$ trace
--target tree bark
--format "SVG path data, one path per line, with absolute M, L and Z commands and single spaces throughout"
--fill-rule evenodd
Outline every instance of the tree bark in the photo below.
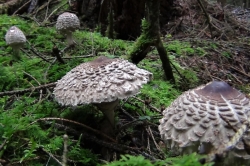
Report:
M 113 23 L 114 20 L 113 15 L 114 17 L 112 4 L 110 4 L 110 11 L 108 15 L 108 24 L 106 32 L 106 36 L 111 39 L 114 39 L 115 35 L 114 34 L 114 26 L 113 28 L 114 24 L 113 26 L 114 21 Z
M 172 70 L 169 59 L 167 55 L 167 53 L 164 47 L 160 37 L 160 25 L 159 21 L 160 11 L 160 0 L 146 0 L 145 7 L 145 18 L 142 22 L 142 33 L 140 37 L 137 40 L 132 51 L 131 52 L 129 56 L 133 63 L 137 64 L 146 57 L 146 56 L 149 51 L 151 46 L 155 46 L 156 47 L 162 62 L 162 66 L 167 80 L 173 82 L 174 82 L 174 78 Z
M 78 13 L 84 26 L 91 28 L 96 28 L 97 22 L 101 31 L 104 36 L 108 26 L 108 14 L 110 11 L 110 4 L 112 4 L 114 23 L 113 21 L 115 36 L 115 38 L 126 40 L 134 40 L 141 35 L 141 20 L 145 15 L 145 4 L 146 0 L 76 0 L 74 5 L 70 9 Z M 173 0 L 160 0 L 160 4 L 161 4 L 160 8 L 161 12 L 160 19 L 160 25 L 165 26 L 169 20 L 176 18 L 176 11 L 174 7 L 173 8 L 174 4 Z
M 113 6 L 114 18 L 114 30 L 116 33 L 116 37 L 120 39 L 129 40 L 133 40 L 140 36 L 141 32 L 141 19 L 146 16 L 145 15 L 145 4 L 146 0 L 104 0 L 102 5 L 100 5 L 99 24 L 100 22 L 105 30 L 108 24 L 108 23 L 107 19 L 109 10 L 109 3 L 111 2 Z M 174 17 L 175 13 L 174 15 L 172 11 L 173 9 L 173 0 L 160 0 L 160 5 L 161 15 L 160 17 L 161 25 L 165 25 L 170 19 Z

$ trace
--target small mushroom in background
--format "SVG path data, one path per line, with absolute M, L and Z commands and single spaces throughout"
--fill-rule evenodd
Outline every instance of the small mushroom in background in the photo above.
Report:
M 142 86 L 152 79 L 153 75 L 149 72 L 143 69 L 138 68 L 137 66 L 131 63 L 126 60 L 115 58 L 117 59 L 110 59 L 104 56 L 102 56 L 94 60 L 81 64 L 70 71 L 60 80 L 58 81 L 53 93 L 57 102 L 63 105 L 70 106 L 75 106 L 83 104 L 87 104 L 91 103 L 96 105 L 103 113 L 108 120 L 109 126 L 105 133 L 112 134 L 115 126 L 114 111 L 115 107 L 119 104 L 119 99 L 124 99 L 129 97 L 138 93 Z
M 11 27 L 10 27 L 5 36 L 5 40 L 7 44 L 8 45 L 12 47 L 14 53 L 13 54 L 13 59 L 18 60 L 20 60 L 21 59 L 20 54 L 20 50 L 24 45 L 26 41 L 26 38 L 24 34 L 18 27 L 14 26 L 13 26 Z
M 80 22 L 78 18 L 75 14 L 67 12 L 65 12 L 58 16 L 56 24 L 56 29 L 62 34 L 66 36 L 68 46 L 74 45 L 73 34 L 74 31 L 80 28 Z
M 235 163 L 244 163 L 242 164 L 250 163 L 250 156 L 246 151 L 242 139 L 245 134 L 249 136 L 250 131 L 248 126 L 250 115 L 250 101 L 245 95 L 230 86 L 224 82 L 214 81 L 207 84 L 186 92 L 185 92 L 180 96 L 167 108 L 163 112 L 163 117 L 160 121 L 159 130 L 162 138 L 167 146 L 172 152 L 187 153 L 198 152 L 209 155 L 213 154 L 214 157 L 223 153 L 227 153 L 227 157 L 223 158 L 223 162 L 225 165 Z

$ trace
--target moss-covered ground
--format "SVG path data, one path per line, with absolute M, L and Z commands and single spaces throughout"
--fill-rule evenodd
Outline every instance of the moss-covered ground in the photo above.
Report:
M 103 119 L 101 112 L 96 107 L 89 105 L 74 107 L 63 107 L 56 103 L 52 94 L 53 88 L 49 87 L 36 91 L 36 90 L 23 93 L 15 93 L 11 95 L 0 95 L 0 163 L 14 165 L 61 165 L 64 146 L 63 134 L 68 134 L 69 138 L 67 155 L 68 165 L 109 165 L 125 165 L 121 163 L 129 165 L 135 165 L 135 160 L 138 165 L 168 165 L 197 166 L 201 164 L 198 161 L 199 157 L 195 154 L 181 158 L 167 158 L 167 152 L 159 155 L 154 153 L 163 151 L 157 148 L 152 142 L 153 137 L 159 144 L 160 140 L 157 128 L 158 120 L 161 116 L 160 110 L 165 108 L 185 90 L 196 86 L 200 84 L 199 78 L 195 69 L 183 67 L 178 58 L 192 56 L 205 56 L 208 52 L 201 47 L 194 47 L 189 42 L 174 40 L 165 45 L 175 70 L 176 85 L 172 85 L 164 80 L 162 67 L 156 51 L 152 50 L 146 58 L 138 64 L 139 67 L 148 70 L 154 74 L 154 80 L 144 86 L 138 95 L 127 100 L 121 101 L 121 105 L 122 111 L 116 114 L 118 126 L 120 125 L 120 131 L 117 131 L 117 143 L 109 143 L 119 149 L 112 154 L 116 156 L 112 158 L 120 161 L 113 163 L 105 163 L 100 154 L 100 148 L 105 145 L 105 141 L 100 141 L 98 133 L 88 130 L 77 122 L 98 130 L 101 127 L 97 124 Z M 56 58 L 52 54 L 52 49 L 56 46 L 59 50 L 63 50 L 66 46 L 66 42 L 64 36 L 58 33 L 53 25 L 47 26 L 38 25 L 34 20 L 25 20 L 16 16 L 0 15 L 0 36 L 3 38 L 0 41 L 0 92 L 21 90 L 55 82 L 63 76 L 74 67 L 80 64 L 91 60 L 100 55 L 104 55 L 112 58 L 117 57 L 125 57 L 132 48 L 133 42 L 129 41 L 116 40 L 112 40 L 102 36 L 97 32 L 92 32 L 81 29 L 74 33 L 74 37 L 77 44 L 72 48 L 65 49 L 62 53 L 64 64 L 58 62 Z M 4 39 L 4 35 L 11 25 L 16 25 L 23 31 L 26 36 L 28 41 L 21 52 L 21 61 L 13 61 L 12 56 L 13 53 L 11 47 L 7 46 Z M 157 162 L 150 162 L 146 156 L 142 157 L 140 152 L 145 152 L 150 154 L 152 161 L 152 157 L 159 159 Z M 142 131 L 149 131 L 149 127 L 147 124 L 151 125 L 154 136 L 145 135 Z M 146 142 L 139 143 L 135 141 L 141 141 L 141 137 L 145 137 Z M 128 114 L 136 119 L 132 121 L 128 118 L 127 114 Z M 133 151 L 129 148 L 139 148 L 141 151 Z M 223 55 L 227 57 L 231 56 L 226 51 Z M 150 141 L 149 147 L 145 147 Z M 126 145 L 127 149 L 123 147 L 122 145 Z

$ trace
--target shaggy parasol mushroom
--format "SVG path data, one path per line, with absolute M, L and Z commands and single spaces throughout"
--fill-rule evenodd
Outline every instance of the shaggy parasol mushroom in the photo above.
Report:
M 10 27 L 5 36 L 6 43 L 10 46 L 12 47 L 14 54 L 13 53 L 13 58 L 19 60 L 21 58 L 19 54 L 20 48 L 22 48 L 24 45 L 26 41 L 26 38 L 24 34 L 20 29 L 15 26 L 11 26 L 13 27 Z
M 96 105 L 103 113 L 107 118 L 113 128 L 114 126 L 114 109 L 120 101 L 117 100 L 127 98 L 138 93 L 142 86 L 152 79 L 152 73 L 149 72 L 143 69 L 137 68 L 137 66 L 131 63 L 126 60 L 118 59 L 110 59 L 104 56 L 102 56 L 94 60 L 81 64 L 70 71 L 64 76 L 61 80 L 57 81 L 57 84 L 54 90 L 55 99 L 62 105 L 69 105 L 73 106 L 92 103 Z
M 56 29 L 61 33 L 66 35 L 67 42 L 69 46 L 74 44 L 73 36 L 72 34 L 75 30 L 79 29 L 80 25 L 80 22 L 78 18 L 75 14 L 67 12 L 65 12 L 58 16 L 56 24 Z
M 248 131 L 246 123 L 249 123 L 250 113 L 250 101 L 245 95 L 230 86 L 224 82 L 214 81 L 207 84 L 186 92 L 177 98 L 168 108 L 163 111 L 163 117 L 160 121 L 159 130 L 162 138 L 165 142 L 168 148 L 172 149 L 174 151 L 179 150 L 183 153 L 187 153 L 200 151 L 202 153 L 208 154 L 215 153 L 229 149 L 234 153 L 234 155 L 242 158 L 249 159 L 250 157 L 245 151 L 241 139 L 244 133 Z

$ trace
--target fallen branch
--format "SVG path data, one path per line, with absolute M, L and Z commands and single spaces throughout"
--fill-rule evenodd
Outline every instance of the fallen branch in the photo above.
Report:
M 13 15 L 14 15 L 24 8 L 25 7 L 32 1 L 30 0 L 25 3 L 14 12 Z
M 100 145 L 114 150 L 123 153 L 127 153 L 135 155 L 136 154 L 140 154 L 147 158 L 152 160 L 156 160 L 154 156 L 151 155 L 144 151 L 140 148 L 138 148 L 127 146 L 123 144 L 113 143 L 104 141 L 98 138 L 97 137 L 86 132 L 82 133 L 80 133 L 77 131 L 73 129 L 68 126 L 62 125 L 63 124 L 53 123 L 45 121 L 45 123 L 52 124 L 57 128 L 61 130 L 65 131 L 78 135 L 82 135 L 82 138 L 88 140 L 92 141 Z
M 50 63 L 50 61 L 48 61 L 45 57 L 44 59 L 43 55 L 39 55 L 41 54 L 33 47 L 29 41 L 26 42 L 30 45 L 30 48 L 31 52 L 32 52 L 36 55 L 42 59 L 46 62 Z
M 21 90 L 8 91 L 4 92 L 0 92 L 0 97 L 10 95 L 19 94 L 23 94 L 29 92 L 36 91 L 34 90 L 39 90 L 50 87 L 54 87 L 56 84 L 56 82 L 51 83 L 47 84 L 46 84 L 35 87 L 30 88 Z

